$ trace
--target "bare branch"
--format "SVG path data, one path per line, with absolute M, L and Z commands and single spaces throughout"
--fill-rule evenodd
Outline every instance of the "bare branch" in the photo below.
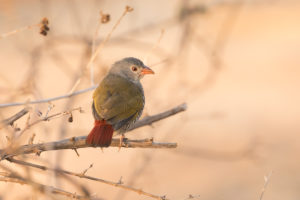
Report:
M 81 173 L 77 173 L 61 169 L 57 168 L 51 168 L 44 166 L 31 163 L 19 160 L 13 159 L 14 158 L 9 158 L 8 161 L 18 164 L 36 168 L 43 170 L 53 171 L 57 173 L 67 174 L 81 178 L 87 179 L 106 184 L 116 187 L 131 191 L 138 193 L 139 195 L 143 195 L 154 198 L 155 199 L 165 199 L 165 197 L 158 196 L 147 192 L 142 191 L 144 190 L 134 188 L 132 187 L 123 185 L 121 179 L 117 182 L 108 181 L 106 180 L 90 176 L 86 176 L 85 174 L 88 169 L 92 167 L 92 165 L 83 172 Z
M 27 177 L 23 177 L 20 175 L 15 171 L 3 165 L 0 166 L 0 167 L 6 171 L 4 172 L 0 172 L 0 176 L 4 176 L 2 177 L 0 177 L 0 181 L 11 182 L 30 185 L 34 188 L 38 190 L 42 193 L 46 194 L 50 192 L 50 193 L 63 195 L 77 199 L 99 199 L 97 198 L 92 198 L 89 196 L 81 196 L 65 191 L 61 189 L 46 185 L 45 185 L 38 183 Z
M 17 183 L 22 184 L 26 184 L 30 185 L 35 188 L 42 192 L 42 193 L 49 192 L 54 194 L 58 194 L 66 196 L 72 198 L 82 200 L 98 199 L 99 198 L 94 198 L 81 196 L 74 193 L 68 192 L 64 190 L 50 186 L 49 186 L 32 181 L 28 180 L 18 177 L 0 177 L 0 181 Z
M 31 123 L 27 122 L 25 127 L 23 129 L 19 134 L 18 137 L 19 137 L 27 130 L 33 126 L 43 121 L 49 121 L 51 119 L 66 115 L 68 115 L 77 109 L 80 113 L 82 109 L 81 107 L 76 107 L 78 108 L 74 108 L 67 111 L 56 113 L 48 116 L 49 112 L 49 107 L 47 112 L 45 116 L 45 117 L 42 118 L 35 121 Z
M 152 123 L 156 122 L 163 119 L 167 118 L 178 113 L 186 110 L 187 109 L 187 105 L 186 103 L 182 103 L 182 104 L 164 112 L 160 113 L 155 115 L 149 116 L 144 117 L 143 119 L 136 122 L 128 131 L 129 131 L 148 125 L 152 125 Z
M 33 104 L 48 103 L 46 102 L 54 101 L 66 98 L 70 98 L 70 97 L 85 93 L 95 89 L 98 86 L 96 85 L 82 90 L 78 90 L 78 91 L 72 93 L 59 96 L 49 98 L 45 99 L 38 100 L 32 101 L 20 102 L 8 103 L 0 104 L 0 108 L 16 106 L 26 105 Z
M 103 41 L 101 42 L 93 53 L 86 67 L 87 70 L 92 64 L 97 57 L 100 52 L 105 45 L 109 40 L 110 39 L 112 34 L 120 23 L 121 21 L 125 16 L 125 15 L 133 10 L 131 7 L 127 6 L 126 6 L 124 11 L 120 17 L 114 25 L 111 30 L 107 35 Z M 81 77 L 79 77 L 72 88 L 69 93 L 73 93 L 73 91 L 75 91 L 81 80 Z
M 0 149 L 0 154 L 2 158 L 3 159 L 4 159 L 18 155 L 22 154 L 26 154 L 37 153 L 38 155 L 44 151 L 58 150 L 67 149 L 74 149 L 92 147 L 98 147 L 87 144 L 86 143 L 86 136 L 82 136 L 78 137 L 74 137 L 67 139 L 51 142 L 38 144 L 28 145 L 24 145 L 16 148 L 12 148 Z M 177 143 L 166 143 L 154 142 L 153 139 L 130 140 L 126 138 L 123 139 L 122 146 L 124 148 L 175 148 L 177 147 Z M 118 139 L 113 139 L 111 144 L 110 147 L 119 147 L 120 145 L 120 140 Z
M 163 37 L 164 33 L 164 29 L 162 29 L 158 39 L 157 41 L 149 51 L 146 55 L 144 61 L 146 63 L 148 63 L 148 59 L 151 54 L 155 51 Z
M 3 124 L 8 125 L 12 125 L 15 121 L 19 119 L 25 115 L 29 112 L 31 108 L 29 107 L 27 107 L 23 109 L 14 115 L 2 121 Z
M 104 14 L 101 10 L 100 13 L 100 19 L 98 21 L 97 26 L 95 32 L 93 36 L 92 45 L 92 52 L 91 50 L 92 55 L 94 54 L 95 50 L 95 46 L 97 35 L 98 37 L 99 30 L 101 26 L 101 24 L 104 24 L 109 22 L 110 20 L 110 15 L 108 14 Z M 90 72 L 91 86 L 95 85 L 94 80 L 94 65 L 93 65 L 94 63 L 93 62 L 91 63 Z

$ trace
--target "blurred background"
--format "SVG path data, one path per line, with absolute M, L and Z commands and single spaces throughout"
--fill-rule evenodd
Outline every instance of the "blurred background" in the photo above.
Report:
M 93 148 L 78 149 L 79 157 L 71 150 L 45 152 L 39 157 L 33 155 L 19 156 L 20 159 L 77 172 L 81 172 L 93 163 L 93 167 L 87 171 L 87 175 L 117 182 L 121 176 L 124 184 L 158 195 L 166 195 L 170 199 L 212 199 L 216 200 L 235 199 L 259 199 L 265 182 L 264 177 L 273 171 L 263 199 L 299 199 L 300 163 L 297 156 L 300 149 L 299 141 L 300 97 L 299 89 L 300 79 L 300 11 L 300 2 L 296 0 L 245 0 L 237 1 L 216 0 L 138 1 L 128 0 L 44 1 L 30 0 L 24 1 L 0 0 L 0 35 L 38 22 L 44 17 L 48 17 L 50 30 L 46 37 L 39 34 L 39 28 L 35 27 L 0 39 L 0 104 L 50 98 L 68 93 L 81 76 L 77 90 L 91 87 L 90 69 L 85 68 L 91 56 L 93 38 L 99 24 L 100 11 L 111 16 L 108 24 L 100 24 L 95 42 L 96 47 L 103 41 L 124 11 L 126 4 L 135 9 L 124 17 L 94 62 L 94 81 L 98 84 L 112 63 L 124 57 L 133 56 L 141 59 L 156 72 L 155 76 L 147 76 L 142 81 L 145 90 L 146 104 L 143 116 L 157 114 L 185 102 L 189 108 L 184 112 L 127 134 L 128 138 L 154 138 L 155 141 L 179 143 L 177 149 L 125 149 L 109 148 L 105 149 Z M 73 123 L 68 123 L 67 116 L 40 123 L 23 133 L 21 144 L 27 144 L 30 137 L 35 134 L 34 143 L 51 141 L 88 134 L 93 125 L 93 118 L 91 112 L 92 91 L 74 97 L 52 102 L 51 114 L 62 112 L 81 106 L 85 113 L 73 112 Z M 151 199 L 132 192 L 80 178 L 64 179 L 52 173 L 18 166 L 1 160 L 1 165 L 14 169 L 38 182 L 57 187 L 78 194 L 82 194 L 77 185 L 85 186 L 91 194 L 104 199 L 124 200 L 129 199 Z M 0 199 L 63 199 L 66 197 L 43 195 L 26 185 L 0 182 Z M 40 119 L 39 113 L 46 114 L 50 103 L 31 105 L 30 122 Z M 21 110 L 24 106 L 0 108 L 1 120 Z M 7 137 L 13 130 L 12 126 L 1 130 L 0 141 L 1 149 L 7 146 Z M 22 130 L 25 126 L 27 117 L 23 117 L 14 124 Z

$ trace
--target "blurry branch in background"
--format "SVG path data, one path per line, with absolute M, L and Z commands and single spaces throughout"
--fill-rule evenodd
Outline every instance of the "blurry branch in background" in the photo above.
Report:
M 99 199 L 97 198 L 86 197 L 78 195 L 75 193 L 68 192 L 64 190 L 50 186 L 49 186 L 42 184 L 26 179 L 19 177 L 7 175 L 1 175 L 0 173 L 0 176 L 4 176 L 2 177 L 0 177 L 0 181 L 7 182 L 18 183 L 22 185 L 26 184 L 30 185 L 35 189 L 39 190 L 42 193 L 50 193 L 63 195 L 73 199 L 84 199 L 88 200 L 93 199 Z
M 22 185 L 26 184 L 30 185 L 35 189 L 39 190 L 42 193 L 50 193 L 62 195 L 73 199 L 86 200 L 94 199 L 95 200 L 100 198 L 87 197 L 78 195 L 76 193 L 72 193 L 58 188 L 52 187 L 54 186 L 49 186 L 32 181 L 20 177 L 2 176 L 4 177 L 0 177 L 0 181 L 7 182 L 18 183 Z
M 6 33 L 0 35 L 0 39 L 2 39 L 13 35 L 20 32 L 31 29 L 36 27 L 40 27 L 40 34 L 44 35 L 45 36 L 46 36 L 48 31 L 50 30 L 48 26 L 49 22 L 47 18 L 43 18 L 38 24 L 35 24 L 23 27 L 10 32 Z
M 50 193 L 56 194 L 63 195 L 70 198 L 75 199 L 84 200 L 88 200 L 92 199 L 95 200 L 99 198 L 88 197 L 77 195 L 76 193 L 72 193 L 61 189 L 46 185 L 35 182 L 29 179 L 24 178 L 19 176 L 13 175 L 7 174 L 9 173 L 1 173 L 0 171 L 0 181 L 7 182 L 18 183 L 22 185 L 27 184 L 32 186 L 32 187 L 40 192 L 45 194 Z
M 255 150 L 257 148 L 250 143 L 245 148 L 229 152 L 219 151 L 210 149 L 206 149 L 197 147 L 198 148 L 187 147 L 183 147 L 181 148 L 185 150 L 180 150 L 173 152 L 178 155 L 180 154 L 197 158 L 205 159 L 209 160 L 228 161 L 228 162 L 237 161 L 244 159 L 253 159 L 257 158 L 257 156 Z
M 201 83 L 191 88 L 191 90 L 202 90 L 206 89 L 213 84 L 216 78 L 217 74 L 221 68 L 223 63 L 222 59 L 225 47 L 228 43 L 231 34 L 235 24 L 238 18 L 244 4 L 244 0 L 239 0 L 228 4 L 229 6 L 227 14 L 222 23 L 220 28 L 217 32 L 216 37 L 212 45 L 209 45 L 206 39 L 202 36 L 194 34 L 195 41 L 198 47 L 202 49 L 207 57 L 210 64 L 209 72 L 203 80 L 201 80 Z
M 91 199 L 95 200 L 99 198 L 95 198 L 88 196 L 82 196 L 78 195 L 75 193 L 68 192 L 59 188 L 57 188 L 39 183 L 32 180 L 33 179 L 23 177 L 20 175 L 15 171 L 3 165 L 0 166 L 0 167 L 6 171 L 4 172 L 0 172 L 0 181 L 17 183 L 22 184 L 26 184 L 31 186 L 42 194 L 48 195 L 49 193 L 62 195 L 76 199 Z
M 18 106 L 32 104 L 46 103 L 62 99 L 67 98 L 68 98 L 81 94 L 94 90 L 97 86 L 96 85 L 82 90 L 81 90 L 67 94 L 66 94 L 59 96 L 43 99 L 39 100 L 23 102 L 16 102 L 10 103 L 0 104 L 0 108 L 16 106 Z
M 60 96 L 44 99 L 32 101 L 8 103 L 0 104 L 0 108 L 23 105 L 30 104 L 46 103 L 48 102 L 62 99 L 67 98 L 90 91 L 96 88 L 95 84 L 88 88 L 81 90 L 75 92 L 75 91 L 77 87 L 80 83 L 82 76 L 79 76 L 75 82 L 75 83 L 71 89 L 68 93 Z M 87 65 L 86 65 L 85 69 L 88 69 L 89 67 L 93 68 L 91 65 L 94 61 L 104 46 L 109 40 L 110 39 L 113 32 L 117 27 L 128 12 L 132 12 L 133 10 L 130 6 L 126 6 L 124 11 L 120 18 L 117 21 L 108 34 L 104 39 L 98 46 L 94 53 L 92 53 L 92 55 Z M 101 23 L 107 23 L 109 20 L 108 14 L 102 14 L 101 17 Z M 91 69 L 91 80 L 92 84 L 94 82 L 92 76 L 93 78 L 93 69 Z M 94 37 L 96 37 L 96 32 Z M 95 43 L 94 41 L 91 43 Z M 95 31 L 98 32 L 98 30 Z
M 81 178 L 90 180 L 106 184 L 116 187 L 120 188 L 134 192 L 138 193 L 139 195 L 143 195 L 154 198 L 155 199 L 165 199 L 165 197 L 163 197 L 151 194 L 143 191 L 144 190 L 138 189 L 124 185 L 121 179 L 117 182 L 114 182 L 98 178 L 90 176 L 85 175 L 88 169 L 89 169 L 93 166 L 92 165 L 81 173 L 77 173 L 61 169 L 57 168 L 51 168 L 44 166 L 31 163 L 19 160 L 18 160 L 11 158 L 6 159 L 10 162 L 15 163 L 21 165 L 27 166 L 39 169 L 46 171 L 53 171 L 60 174 L 65 174 L 78 177 Z
M 98 21 L 97 26 L 95 32 L 93 36 L 92 45 L 92 49 L 91 54 L 93 55 L 95 52 L 95 46 L 96 40 L 98 36 L 98 34 L 101 24 L 104 24 L 109 22 L 110 20 L 110 15 L 108 14 L 104 14 L 101 10 L 100 13 L 100 19 Z M 91 86 L 94 86 L 94 62 L 91 63 L 90 72 Z
M 133 11 L 133 8 L 126 6 L 124 11 L 120 18 L 117 21 L 114 25 L 111 30 L 107 35 L 104 40 L 100 43 L 95 51 L 92 55 L 86 67 L 87 70 L 92 64 L 104 46 L 109 40 L 110 39 L 113 32 L 117 27 L 120 23 L 123 18 L 124 18 L 126 14 Z M 79 84 L 80 84 L 81 79 L 81 75 L 77 80 L 69 93 L 70 94 L 74 92 Z
M 155 51 L 158 46 L 160 42 L 164 35 L 164 29 L 162 29 L 160 33 L 160 35 L 157 41 L 149 51 L 146 55 L 144 59 L 143 58 L 144 63 L 148 64 L 146 63 L 148 63 L 148 59 L 150 55 Z
M 264 185 L 261 192 L 259 200 L 262 200 L 267 187 L 269 183 L 271 177 L 273 173 L 273 170 L 271 170 L 267 176 L 264 176 Z
M 17 113 L 12 116 L 8 118 L 3 120 L 1 123 L 5 125 L 13 125 L 14 122 L 19 119 L 25 115 L 30 111 L 31 107 L 27 107 L 23 109 Z M 1 129 L 1 125 L 0 127 Z

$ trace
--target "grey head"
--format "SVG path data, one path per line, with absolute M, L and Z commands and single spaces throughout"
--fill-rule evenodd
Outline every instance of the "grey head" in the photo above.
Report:
M 128 57 L 114 63 L 111 68 L 109 72 L 111 74 L 117 75 L 125 78 L 131 81 L 133 81 L 135 82 L 140 80 L 144 75 L 149 74 L 154 74 L 153 70 L 152 70 L 148 67 L 145 65 L 144 65 L 142 61 L 136 58 L 132 57 Z

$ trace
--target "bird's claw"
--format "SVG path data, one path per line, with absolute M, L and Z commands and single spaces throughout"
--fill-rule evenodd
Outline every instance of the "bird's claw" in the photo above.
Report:
M 123 140 L 125 138 L 124 134 L 121 134 L 120 139 L 119 147 L 118 151 L 119 153 L 122 146 Z

